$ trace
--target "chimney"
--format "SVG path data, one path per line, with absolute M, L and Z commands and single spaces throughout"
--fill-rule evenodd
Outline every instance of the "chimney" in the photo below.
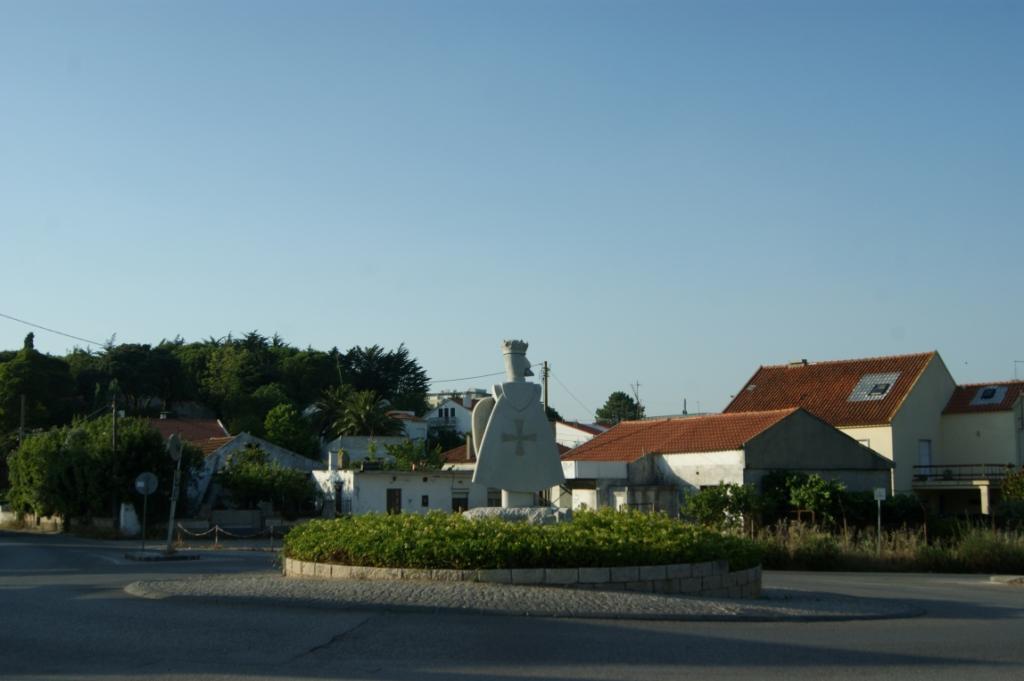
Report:
M 466 435 L 466 461 L 472 461 L 473 451 L 473 446 L 472 435 L 468 432 Z
M 473 395 L 472 391 L 466 391 L 463 396 L 463 406 L 468 409 L 472 409 Z
M 804 366 L 808 366 L 809 362 L 806 358 L 798 360 L 789 363 L 789 367 L 794 368 Z
M 329 471 L 334 471 L 338 469 L 338 458 L 339 452 L 332 452 L 328 451 L 328 458 L 327 467 Z

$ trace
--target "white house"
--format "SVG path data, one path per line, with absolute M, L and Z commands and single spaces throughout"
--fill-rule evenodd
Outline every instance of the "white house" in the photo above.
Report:
M 448 428 L 459 434 L 469 433 L 472 429 L 472 409 L 481 398 L 474 392 L 468 392 L 459 398 L 451 397 L 445 398 L 435 407 L 425 413 L 424 418 L 429 427 L 438 428 Z
M 554 421 L 556 443 L 570 449 L 578 446 L 590 440 L 595 436 L 608 430 L 608 427 L 597 424 L 584 424 L 577 422 L 566 422 Z
M 428 423 L 424 418 L 418 417 L 411 411 L 394 410 L 386 412 L 386 415 L 402 423 L 404 431 L 405 437 L 414 441 L 425 441 L 428 436 Z
M 324 516 L 331 517 L 347 514 L 358 515 L 368 513 L 415 513 L 424 514 L 430 511 L 450 512 L 491 505 L 500 505 L 500 491 L 496 497 L 485 488 L 472 483 L 472 471 L 417 471 L 334 469 L 313 472 L 314 477 L 324 496 Z
M 769 411 L 679 417 L 622 422 L 561 457 L 568 493 L 562 495 L 560 505 L 658 510 L 677 514 L 681 494 L 724 483 L 759 485 L 764 476 L 774 470 L 801 471 L 840 481 L 850 490 L 867 490 L 888 485 L 892 462 L 800 408 Z

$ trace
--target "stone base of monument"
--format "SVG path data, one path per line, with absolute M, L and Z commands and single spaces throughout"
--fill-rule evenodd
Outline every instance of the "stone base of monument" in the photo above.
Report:
M 463 517 L 471 519 L 491 518 L 495 517 L 510 522 L 523 522 L 534 525 L 548 525 L 572 521 L 572 511 L 568 509 L 551 507 L 479 507 L 462 512 Z

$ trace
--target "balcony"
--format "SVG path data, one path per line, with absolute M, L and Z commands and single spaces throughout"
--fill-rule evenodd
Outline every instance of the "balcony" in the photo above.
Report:
M 975 486 L 979 484 L 987 484 L 996 487 L 1009 474 L 1015 471 L 1013 464 L 940 464 L 932 466 L 913 466 L 913 486 L 957 486 L 967 484 Z

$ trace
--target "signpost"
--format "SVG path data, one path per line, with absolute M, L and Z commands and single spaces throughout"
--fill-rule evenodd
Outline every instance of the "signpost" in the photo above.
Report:
M 874 498 L 877 503 L 877 525 L 876 548 L 876 552 L 880 557 L 881 549 L 881 504 L 886 498 L 886 488 L 874 488 Z
M 172 545 L 172 539 L 175 522 L 176 505 L 179 494 L 182 454 L 182 443 L 179 435 L 175 433 L 171 435 L 166 444 L 167 451 L 172 460 L 176 461 L 176 466 L 173 481 L 170 504 L 170 514 L 168 523 L 165 553 L 170 554 L 174 552 Z
M 149 472 L 143 472 L 137 476 L 134 482 L 135 491 L 144 496 L 144 510 L 142 528 L 141 550 L 145 552 L 146 521 L 148 501 L 148 496 L 157 489 L 158 481 L 155 475 Z

